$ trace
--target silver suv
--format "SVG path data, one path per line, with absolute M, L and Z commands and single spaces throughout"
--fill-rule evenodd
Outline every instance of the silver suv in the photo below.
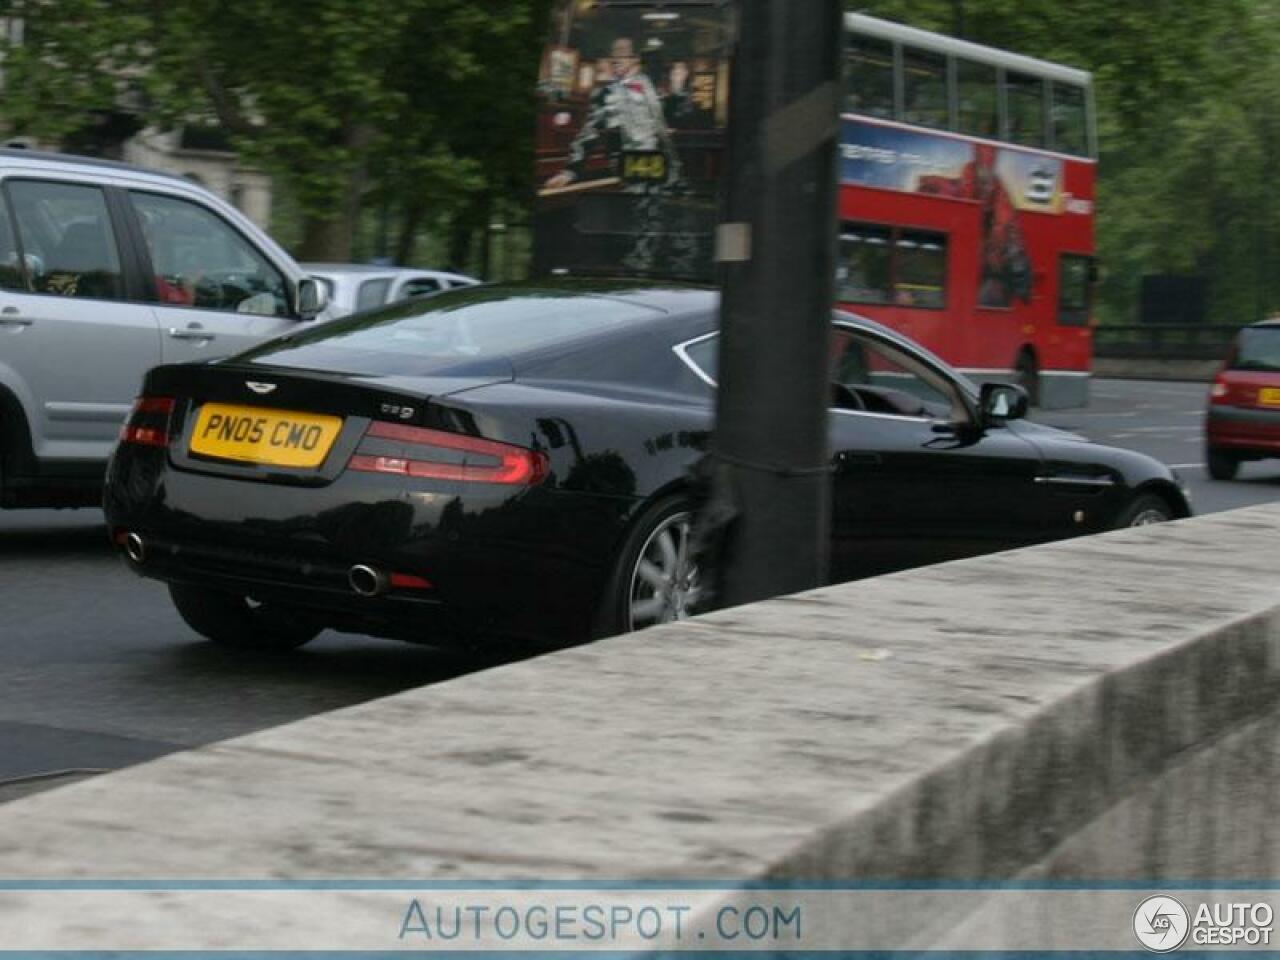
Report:
M 156 364 L 215 359 L 287 331 L 322 314 L 328 296 L 277 244 L 230 205 L 186 179 L 111 162 L 15 150 L 0 150 L 0 506 L 79 506 L 98 502 L 106 462 L 145 372 Z

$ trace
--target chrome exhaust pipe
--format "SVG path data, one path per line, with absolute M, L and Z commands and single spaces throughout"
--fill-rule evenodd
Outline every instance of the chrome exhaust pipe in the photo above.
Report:
M 365 597 L 374 597 L 385 593 L 389 587 L 389 579 L 383 571 L 362 564 L 351 566 L 348 572 L 348 583 L 354 592 Z
M 142 537 L 136 532 L 131 532 L 127 534 L 124 543 L 124 550 L 129 559 L 134 563 L 140 565 L 145 562 L 147 554 L 146 544 Z

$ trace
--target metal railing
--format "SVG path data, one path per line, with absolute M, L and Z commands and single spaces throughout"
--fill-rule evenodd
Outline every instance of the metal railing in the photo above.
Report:
M 1105 358 L 1135 358 L 1181 360 L 1213 360 L 1222 358 L 1242 325 L 1172 324 L 1143 324 L 1139 325 L 1101 325 L 1094 329 L 1094 356 Z

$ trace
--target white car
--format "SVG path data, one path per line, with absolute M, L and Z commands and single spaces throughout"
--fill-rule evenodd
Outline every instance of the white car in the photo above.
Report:
M 481 282 L 469 276 L 448 272 L 372 265 L 329 263 L 302 263 L 302 268 L 326 287 L 329 295 L 328 317 L 334 318 L 374 308 L 392 302 L 429 296 L 451 288 L 475 285 Z

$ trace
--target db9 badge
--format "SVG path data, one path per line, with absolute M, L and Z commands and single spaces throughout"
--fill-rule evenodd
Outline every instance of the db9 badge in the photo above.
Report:
M 416 411 L 414 407 L 388 403 L 382 403 L 380 409 L 383 415 L 402 420 L 408 420 L 412 418 Z

